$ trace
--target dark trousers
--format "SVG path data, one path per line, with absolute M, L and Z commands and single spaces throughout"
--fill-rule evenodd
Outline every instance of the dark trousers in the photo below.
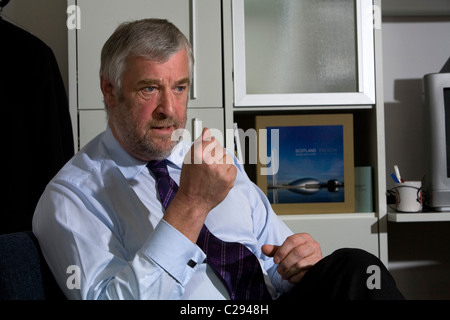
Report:
M 333 300 L 403 300 L 404 298 L 396 286 L 395 281 L 392 276 L 381 261 L 375 256 L 363 250 L 346 248 L 337 250 L 321 260 L 308 271 L 299 283 L 295 285 L 291 292 L 280 297 L 280 300 L 299 300 L 310 299 Z

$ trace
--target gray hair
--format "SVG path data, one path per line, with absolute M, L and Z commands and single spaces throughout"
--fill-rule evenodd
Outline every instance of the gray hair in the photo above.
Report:
M 122 23 L 115 31 L 105 43 L 102 49 L 101 58 L 100 75 L 110 82 L 114 84 L 116 92 L 120 91 L 122 78 L 127 58 L 131 56 L 143 57 L 150 60 L 160 62 L 166 62 L 174 54 L 183 49 L 187 52 L 189 63 L 190 76 L 192 79 L 192 72 L 194 61 L 191 44 L 181 31 L 174 25 L 170 22 L 164 19 L 144 19 L 140 20 Z

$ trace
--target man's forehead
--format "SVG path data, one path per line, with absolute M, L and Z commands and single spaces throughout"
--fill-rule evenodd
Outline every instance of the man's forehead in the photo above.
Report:
M 177 57 L 173 60 L 170 59 L 165 62 L 159 62 L 143 57 L 134 56 L 127 59 L 127 66 L 125 71 L 139 82 L 150 84 L 157 84 L 163 82 L 166 78 L 170 77 L 171 81 L 182 84 L 183 83 L 190 83 L 188 60 L 180 56 Z

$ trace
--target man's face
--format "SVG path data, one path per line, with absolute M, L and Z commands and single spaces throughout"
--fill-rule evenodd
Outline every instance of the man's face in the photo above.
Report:
M 102 89 L 109 108 L 109 124 L 114 135 L 125 149 L 135 157 L 145 161 L 167 157 L 177 142 L 171 139 L 173 132 L 177 129 L 185 128 L 189 86 L 189 74 L 188 59 L 184 49 L 173 55 L 167 62 L 159 63 L 139 57 L 128 58 L 122 80 L 121 92 L 117 97 L 111 84 L 102 79 Z

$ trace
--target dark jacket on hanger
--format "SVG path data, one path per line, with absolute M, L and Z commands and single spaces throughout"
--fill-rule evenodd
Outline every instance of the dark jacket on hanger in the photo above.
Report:
M 67 96 L 55 57 L 51 49 L 39 39 L 31 34 L 0 18 L 0 109 L 3 115 L 1 122 L 1 150 L 3 166 L 1 197 L 2 208 L 0 216 L 0 234 L 24 230 L 30 230 L 33 213 L 38 200 L 48 182 L 74 153 L 73 136 Z

